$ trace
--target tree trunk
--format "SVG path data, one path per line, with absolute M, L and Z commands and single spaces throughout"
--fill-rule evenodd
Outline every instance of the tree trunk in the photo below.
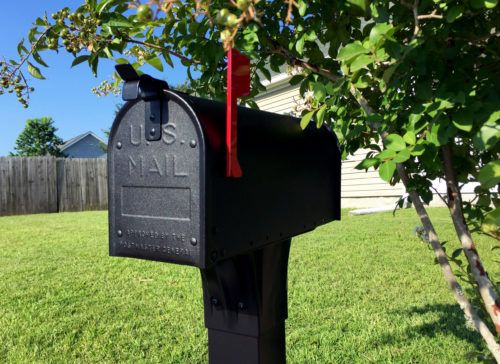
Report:
M 455 171 L 452 164 L 453 160 L 452 151 L 450 145 L 442 146 L 442 155 L 447 186 L 448 206 L 457 235 L 460 241 L 465 255 L 469 263 L 472 275 L 477 283 L 479 292 L 485 307 L 495 326 L 496 332 L 500 335 L 500 302 L 496 291 L 482 263 L 465 220 L 462 208 L 462 196 L 457 181 Z
M 397 164 L 397 171 L 415 207 L 416 211 L 429 238 L 430 245 L 434 251 L 435 255 L 443 273 L 445 279 L 453 293 L 456 300 L 467 318 L 470 319 L 476 329 L 484 339 L 487 346 L 498 364 L 500 362 L 500 346 L 497 342 L 495 337 L 492 333 L 489 328 L 479 316 L 465 295 L 453 272 L 433 225 L 420 197 L 416 191 L 408 189 L 409 177 L 406 169 L 403 164 Z M 352 85 L 350 91 L 367 115 L 373 114 L 373 110 L 361 93 Z M 388 133 L 386 130 L 380 133 L 383 140 L 387 137 Z M 374 129 L 378 129 L 378 125 L 373 124 L 369 125 Z
M 469 301 L 465 296 L 462 289 L 455 276 L 450 265 L 447 257 L 441 245 L 437 234 L 422 202 L 418 194 L 414 191 L 408 191 L 413 204 L 428 236 L 430 244 L 433 249 L 446 281 L 451 289 L 456 300 L 458 302 L 466 317 L 470 319 L 476 329 L 481 335 L 485 341 L 488 348 L 498 363 L 500 363 L 500 346 L 496 341 L 495 337 L 485 323 L 481 319 Z M 397 170 L 399 175 L 406 188 L 409 181 L 409 177 L 405 168 L 402 164 L 397 164 Z

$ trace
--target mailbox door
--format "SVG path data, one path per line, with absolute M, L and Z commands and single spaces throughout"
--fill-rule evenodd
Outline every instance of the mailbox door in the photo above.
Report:
M 202 245 L 204 244 L 204 221 L 202 217 L 204 209 L 204 141 L 201 129 L 190 107 L 177 95 L 167 91 L 162 107 L 162 135 L 159 141 L 147 141 L 145 137 L 145 119 L 147 103 L 143 101 L 133 101 L 125 105 L 114 122 L 108 147 L 110 255 L 140 258 L 198 266 L 202 266 L 204 261 Z

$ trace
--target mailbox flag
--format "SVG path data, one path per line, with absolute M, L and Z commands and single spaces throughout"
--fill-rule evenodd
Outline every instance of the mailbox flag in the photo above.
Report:
M 231 48 L 228 53 L 227 80 L 226 120 L 226 151 L 227 155 L 226 164 L 226 177 L 232 177 L 237 178 L 242 176 L 242 172 L 237 155 L 237 98 L 249 95 L 250 91 L 250 60 L 235 49 Z

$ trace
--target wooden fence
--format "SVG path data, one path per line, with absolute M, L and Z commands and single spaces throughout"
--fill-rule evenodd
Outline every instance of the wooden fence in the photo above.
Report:
M 8 215 L 53 212 L 107 209 L 107 174 L 106 159 L 101 158 L 89 159 L 70 159 L 50 157 L 0 157 L 0 215 Z

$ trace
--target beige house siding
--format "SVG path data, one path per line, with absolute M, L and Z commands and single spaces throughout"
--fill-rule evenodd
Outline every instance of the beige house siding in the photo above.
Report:
M 294 107 L 300 100 L 300 96 L 299 87 L 289 85 L 284 87 L 268 92 L 258 97 L 256 101 L 260 109 L 266 111 L 277 113 L 284 114 L 290 113 Z
M 349 158 L 342 162 L 341 189 L 342 203 L 342 207 L 349 208 L 353 208 L 376 207 L 388 205 L 395 206 L 400 197 L 404 194 L 404 187 L 401 183 L 393 186 L 379 178 L 378 172 L 370 168 L 367 172 L 355 169 L 355 166 L 362 160 L 368 152 L 368 150 L 359 150 L 355 155 L 347 157 Z
M 368 172 L 356 170 L 354 167 L 363 159 L 368 150 L 360 150 L 354 156 L 350 156 L 342 165 L 341 187 L 342 207 L 347 208 L 372 207 L 387 205 L 394 205 L 404 193 L 404 187 L 400 184 L 392 186 L 379 178 L 378 171 L 370 170 Z M 268 86 L 268 91 L 260 95 L 256 100 L 257 104 L 261 110 L 284 114 L 290 113 L 300 100 L 300 94 L 298 86 L 291 86 L 286 82 L 289 80 L 279 75 L 279 82 L 271 82 Z

